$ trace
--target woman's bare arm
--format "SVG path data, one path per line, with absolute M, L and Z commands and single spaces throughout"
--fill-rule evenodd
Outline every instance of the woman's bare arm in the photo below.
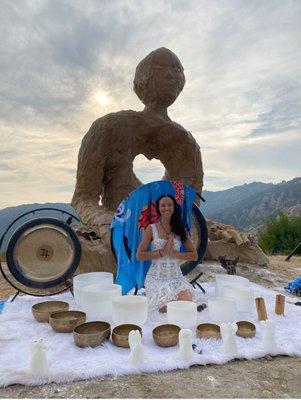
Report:
M 137 260 L 146 260 L 157 259 L 161 258 L 161 256 L 162 252 L 160 250 L 152 251 L 148 251 L 148 248 L 150 243 L 152 239 L 152 230 L 150 224 L 146 229 L 143 236 L 142 240 L 139 245 L 137 251 L 136 256 Z

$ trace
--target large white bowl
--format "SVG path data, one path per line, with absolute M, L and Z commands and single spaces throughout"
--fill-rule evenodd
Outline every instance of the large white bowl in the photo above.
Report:
M 111 320 L 112 314 L 112 300 L 115 298 L 121 297 L 121 293 L 122 289 L 120 285 L 114 284 L 95 284 L 86 286 L 81 289 L 81 308 L 87 315 L 87 319 L 99 319 L 107 321 Z
M 223 296 L 226 297 L 235 298 L 237 302 L 237 307 L 238 311 L 249 312 L 253 312 L 254 308 L 255 301 L 254 298 L 254 290 L 251 288 L 246 286 L 232 285 L 227 285 L 223 287 Z
M 73 278 L 73 283 L 74 299 L 77 305 L 81 306 L 81 289 L 86 286 L 88 285 L 101 283 L 102 284 L 113 284 L 113 274 L 109 272 L 89 272 L 91 273 L 86 273 L 78 275 Z
M 140 326 L 140 327 L 146 322 L 148 314 L 148 302 L 146 296 L 132 295 L 125 295 L 118 298 L 114 298 L 112 301 L 112 320 L 115 325 L 128 324 L 132 324 Z
M 249 286 L 250 282 L 248 279 L 240 276 L 224 274 L 217 274 L 219 275 L 215 275 L 215 295 L 218 296 L 222 296 L 223 291 L 223 287 L 227 285 Z
M 172 301 L 167 303 L 167 317 L 168 323 L 180 326 L 182 328 L 191 328 L 196 324 L 197 320 L 197 307 L 195 303 L 191 301 L 184 301 L 178 300 L 180 301 Z
M 215 297 L 208 300 L 208 305 L 209 317 L 215 322 L 221 323 L 224 322 L 235 322 L 237 319 L 237 303 L 235 298 L 223 297 Z

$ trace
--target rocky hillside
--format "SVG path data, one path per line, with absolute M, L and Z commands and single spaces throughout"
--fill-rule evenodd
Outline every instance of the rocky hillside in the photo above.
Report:
M 233 225 L 241 231 L 247 231 L 256 226 L 260 225 L 267 219 L 287 210 L 297 206 L 301 203 L 301 178 L 296 178 L 288 182 L 284 181 L 278 184 L 255 182 L 232 188 L 227 190 L 215 192 L 204 191 L 203 196 L 207 201 L 201 205 L 205 217 L 214 220 L 227 224 Z
M 256 182 L 239 186 L 226 190 L 214 192 L 208 191 L 203 191 L 203 196 L 207 201 L 201 205 L 204 216 L 209 219 L 234 226 L 241 231 L 247 231 L 262 224 L 264 220 L 272 216 L 277 215 L 280 211 L 285 212 L 289 209 L 288 214 L 294 215 L 298 212 L 301 202 L 301 178 L 296 178 L 290 181 L 277 184 Z M 16 218 L 22 214 L 37 208 L 52 207 L 60 209 L 76 215 L 75 211 L 71 205 L 64 203 L 47 203 L 45 204 L 29 204 L 6 208 L 0 211 L 0 238 L 11 222 Z M 50 216 L 61 218 L 62 216 L 56 212 L 44 211 L 36 213 L 35 217 L 43 217 Z M 32 213 L 26 217 L 21 219 L 14 227 L 15 229 L 22 224 L 33 217 Z

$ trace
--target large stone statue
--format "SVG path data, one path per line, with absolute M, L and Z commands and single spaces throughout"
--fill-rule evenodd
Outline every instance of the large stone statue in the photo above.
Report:
M 201 194 L 203 183 L 203 171 L 201 155 L 199 147 L 192 135 L 180 125 L 170 119 L 167 113 L 167 109 L 176 99 L 184 87 L 185 81 L 184 71 L 180 61 L 174 53 L 165 48 L 159 48 L 148 55 L 137 65 L 134 81 L 134 91 L 145 106 L 144 110 L 140 112 L 130 110 L 113 113 L 103 116 L 95 121 L 83 139 L 79 153 L 76 186 L 72 201 L 73 206 L 84 223 L 96 231 L 104 244 L 109 245 L 109 231 L 114 212 L 122 200 L 134 189 L 142 185 L 133 172 L 133 161 L 137 155 L 142 154 L 150 160 L 154 158 L 160 160 L 165 168 L 164 179 L 178 180 L 191 185 Z M 101 197 L 101 206 L 99 203 Z
M 76 229 L 82 244 L 82 259 L 78 272 L 86 272 L 98 270 L 115 272 L 115 264 L 110 248 L 110 225 L 115 211 L 122 200 L 133 190 L 142 185 L 133 172 L 133 161 L 137 155 L 143 154 L 150 160 L 154 158 L 160 160 L 165 168 L 164 178 L 181 181 L 192 186 L 201 194 L 203 183 L 203 170 L 200 149 L 192 135 L 181 126 L 168 117 L 167 109 L 176 99 L 184 87 L 185 79 L 183 68 L 177 56 L 166 48 L 160 48 L 150 53 L 137 65 L 134 81 L 134 91 L 146 107 L 140 112 L 129 110 L 109 114 L 97 119 L 83 139 L 79 153 L 76 188 L 71 203 L 86 226 L 77 227 Z M 239 256 L 241 262 L 263 265 L 267 263 L 267 258 L 256 244 L 251 242 L 247 236 L 236 231 L 234 227 L 207 220 L 210 238 L 205 259 L 217 260 L 220 255 L 231 257 Z M 87 241 L 83 238 L 91 232 L 98 235 L 100 239 Z

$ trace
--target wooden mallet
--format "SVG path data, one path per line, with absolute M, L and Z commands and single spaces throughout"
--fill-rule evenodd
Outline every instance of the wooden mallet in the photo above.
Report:
M 275 307 L 275 313 L 278 315 L 283 315 L 284 317 L 285 301 L 285 296 L 281 294 L 277 294 L 276 296 Z
M 258 317 L 260 321 L 264 321 L 267 320 L 267 315 L 264 298 L 263 297 L 259 297 L 255 299 L 256 306 Z

